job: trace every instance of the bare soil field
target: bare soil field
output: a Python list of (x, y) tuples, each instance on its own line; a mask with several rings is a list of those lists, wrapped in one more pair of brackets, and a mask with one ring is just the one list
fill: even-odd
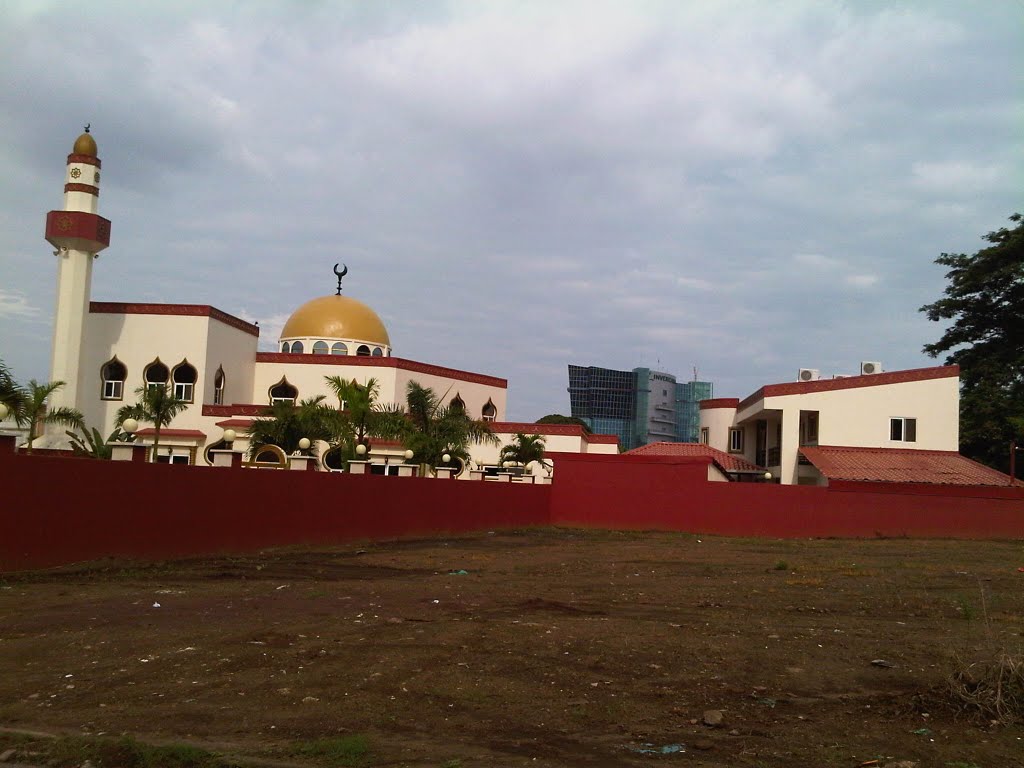
[[(130, 735), (146, 743), (200, 745), (243, 763), (468, 768), (472, 766), (905, 766), (967, 768), (1024, 767), (1024, 724), (995, 724), (953, 702), (943, 682), (957, 665), (1024, 650), (1024, 543), (921, 540), (742, 540), (675, 534), (542, 529), (148, 563), (102, 561), (47, 571), (0, 576), (0, 726), (55, 734)], [(309, 748), (319, 740), (358, 737), (359, 748), (341, 755)], [(0, 734), (0, 752), (17, 741), (10, 732)]]

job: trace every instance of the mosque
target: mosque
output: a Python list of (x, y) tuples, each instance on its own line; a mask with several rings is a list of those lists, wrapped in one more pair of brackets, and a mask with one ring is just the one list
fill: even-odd
[[(516, 431), (546, 436), (548, 451), (617, 453), (615, 436), (585, 434), (577, 426), (506, 423), (507, 381), (497, 376), (454, 369), (394, 356), (389, 332), (374, 309), (342, 292), (347, 268), (333, 268), (338, 281), (335, 294), (316, 297), (296, 309), (284, 325), (275, 352), (258, 352), (259, 327), (209, 305), (95, 302), (91, 300), (91, 272), (98, 253), (110, 244), (111, 222), (98, 214), (101, 163), (96, 142), (87, 127), (68, 154), (63, 209), (49, 212), (46, 221), (46, 238), (58, 259), (58, 285), (51, 364), (51, 380), (66, 382), (51, 398), (50, 407), (77, 407), (88, 425), (106, 435), (114, 430), (118, 408), (136, 402), (136, 391), (140, 386), (166, 385), (190, 406), (161, 431), (159, 455), (152, 458), (162, 463), (213, 464), (208, 450), (222, 445), (226, 429), (236, 433), (235, 447), (246, 447), (245, 430), (271, 404), (330, 394), (324, 377), (336, 375), (363, 384), (371, 377), (379, 382), (379, 402), (402, 404), (410, 380), (432, 389), (445, 404), (460, 403), (471, 417), (488, 421), (504, 445)], [(480, 466), (497, 464), (498, 448), (478, 445), (471, 448), (472, 458)], [(36, 444), (42, 447), (66, 447), (62, 428), (51, 431)], [(373, 450), (386, 460), (388, 451), (401, 456), (401, 445)], [(153, 433), (145, 427), (137, 433), (143, 441)]]

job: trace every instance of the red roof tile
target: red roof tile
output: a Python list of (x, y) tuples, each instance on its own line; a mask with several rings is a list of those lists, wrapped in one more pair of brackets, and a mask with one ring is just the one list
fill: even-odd
[(827, 379), (805, 382), (790, 382), (778, 384), (766, 385), (740, 402), (738, 407), (741, 411), (753, 403), (768, 397), (878, 386), (959, 376), (959, 366), (951, 365), (865, 375), (849, 376), (836, 379)]
[[(187, 429), (173, 429), (163, 428), (160, 433), (161, 437), (174, 438), (206, 438), (205, 433), (199, 430)], [(145, 428), (147, 429), (138, 430), (135, 434), (140, 437), (155, 436), (156, 430), (153, 428)]]
[(627, 451), (622, 455), (671, 456), (693, 456), (708, 457), (724, 471), (729, 472), (758, 472), (764, 470), (739, 456), (733, 455), (700, 443), (688, 443), (656, 442)]
[[(807, 446), (799, 450), (829, 480), (960, 485), (1009, 486), (1009, 476), (973, 461), (953, 451), (827, 446)], [(1016, 485), (1024, 485), (1021, 481), (1016, 481)]]

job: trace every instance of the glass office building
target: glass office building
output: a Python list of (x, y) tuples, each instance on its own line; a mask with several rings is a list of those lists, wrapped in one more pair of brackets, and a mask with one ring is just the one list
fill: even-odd
[(699, 400), (712, 397), (711, 382), (694, 382), (678, 383), (674, 375), (645, 368), (622, 371), (591, 366), (568, 365), (571, 416), (582, 419), (594, 433), (618, 435), (621, 450), (627, 450), (654, 442), (696, 442), (699, 425)]

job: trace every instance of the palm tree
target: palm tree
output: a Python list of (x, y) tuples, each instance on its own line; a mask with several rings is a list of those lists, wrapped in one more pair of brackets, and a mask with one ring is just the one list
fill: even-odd
[(407, 386), (407, 421), (405, 429), (404, 441), (420, 463), (436, 466), (442, 462), (442, 456), (446, 453), (465, 462), (469, 460), (468, 446), (472, 442), (498, 445), (500, 442), (486, 422), (470, 418), (460, 406), (444, 406), (435, 392), (411, 380)]
[(177, 416), (188, 408), (189, 403), (175, 396), (168, 384), (150, 384), (138, 387), (135, 392), (139, 399), (138, 404), (122, 406), (118, 411), (116, 417), (116, 424), (119, 428), (127, 418), (132, 418), (138, 421), (153, 423), (155, 432), (151, 460), (155, 461), (157, 457), (161, 430)]
[(399, 439), (407, 432), (407, 423), (404, 413), (400, 407), (394, 404), (382, 404), (377, 401), (379, 382), (373, 377), (361, 386), (354, 380), (345, 380), (338, 376), (329, 376), (324, 379), (339, 401), (339, 407), (332, 422), (332, 445), (340, 448), (343, 460), (351, 460), (355, 455), (355, 447), (360, 444), (368, 446), (369, 438)]
[(37, 436), (37, 429), (41, 426), (52, 424), (67, 426), (77, 429), (82, 428), (84, 423), (82, 414), (76, 409), (67, 407), (47, 409), (47, 400), (57, 390), (66, 384), (62, 381), (45, 382), (41, 384), (32, 379), (22, 391), (23, 403), (21, 411), (22, 421), (28, 425), (28, 436), (25, 453), (31, 453), (33, 443)]
[(26, 397), (26, 393), (24, 389), (18, 386), (6, 364), (0, 358), (0, 402), (9, 409), (10, 415), (18, 425), (22, 425), (24, 421), (24, 412)]
[(303, 400), (296, 405), (290, 402), (277, 402), (266, 409), (261, 417), (253, 421), (248, 430), (250, 441), (250, 457), (256, 457), (259, 448), (269, 445), (276, 445), (287, 455), (300, 451), (299, 442), (302, 438), (307, 438), (311, 441), (329, 441), (332, 433), (331, 429), (333, 409), (324, 404), (326, 396), (321, 395)]
[(544, 459), (545, 447), (545, 438), (540, 434), (528, 435), (521, 433), (516, 433), (511, 443), (503, 446), (498, 460), (503, 463), (507, 461), (514, 462), (522, 465), (524, 469), (532, 462), (539, 462), (545, 469), (549, 469), (549, 463)]

